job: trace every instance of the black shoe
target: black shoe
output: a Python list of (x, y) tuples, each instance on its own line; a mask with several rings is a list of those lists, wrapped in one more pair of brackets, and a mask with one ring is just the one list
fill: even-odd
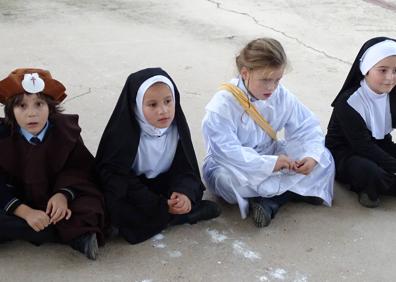
[(203, 220), (207, 220), (218, 217), (221, 213), (221, 209), (217, 203), (207, 200), (201, 200), (191, 211), (190, 213), (186, 214), (188, 223), (193, 224), (197, 223), (199, 221)]
[(299, 202), (304, 202), (313, 205), (322, 205), (324, 201), (323, 200), (322, 198), (313, 196), (307, 196), (297, 195), (294, 199), (294, 201)]
[(316, 205), (318, 206), (323, 204), (324, 200), (322, 198), (313, 196), (304, 196), (303, 199), (303, 201), (312, 205)]
[(70, 246), (74, 249), (84, 254), (87, 258), (95, 261), (99, 250), (98, 248), (98, 244), (97, 240), (96, 233), (89, 233), (87, 234), (81, 235), (81, 236), (75, 239), (74, 239), (70, 242)]
[(273, 217), (273, 213), (271, 207), (259, 198), (255, 198), (250, 200), (249, 201), (249, 206), (250, 216), (251, 216), (256, 227), (261, 228), (265, 227), (269, 225)]
[(188, 223), (188, 219), (187, 214), (183, 214), (179, 215), (171, 215), (170, 221), (167, 223), (171, 226), (180, 225), (187, 223)]
[(119, 234), (119, 228), (115, 226), (111, 225), (110, 226), (106, 228), (104, 232), (105, 234), (105, 238), (110, 239), (112, 239), (118, 236)]
[(379, 198), (375, 199), (377, 200), (371, 200), (368, 195), (368, 194), (364, 192), (360, 192), (359, 195), (359, 203), (363, 206), (367, 207), (368, 208), (375, 208), (379, 206), (380, 202)]

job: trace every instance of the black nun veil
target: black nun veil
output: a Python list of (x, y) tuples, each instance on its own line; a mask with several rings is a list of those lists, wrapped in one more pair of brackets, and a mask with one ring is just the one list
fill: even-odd
[(114, 110), (101, 138), (96, 157), (98, 168), (105, 167), (126, 175), (130, 173), (130, 169), (136, 155), (140, 138), (140, 127), (135, 117), (134, 108), (135, 108), (137, 92), (142, 83), (151, 77), (158, 75), (162, 75), (170, 79), (174, 87), (175, 93), (175, 119), (179, 134), (180, 140), (189, 163), (199, 177), (199, 170), (194, 150), (188, 125), (180, 104), (180, 94), (173, 80), (165, 71), (160, 68), (147, 68), (132, 74), (128, 77)]

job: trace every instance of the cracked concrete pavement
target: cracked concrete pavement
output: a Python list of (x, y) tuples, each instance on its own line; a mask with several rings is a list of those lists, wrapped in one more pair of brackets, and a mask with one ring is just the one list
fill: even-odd
[[(282, 82), (317, 114), (325, 131), (331, 111), (330, 103), (343, 83), (352, 61), (363, 42), (372, 37), (382, 35), (396, 38), (396, 0), (338, 1), (286, 0), (274, 1), (200, 0), (196, 1), (124, 0), (109, 1), (69, 0), (49, 1), (1, 0), (0, 5), (0, 42), (1, 60), (0, 77), (4, 77), (14, 68), (26, 66), (48, 68), (54, 76), (65, 84), (69, 95), (64, 104), (66, 112), (79, 114), (85, 142), (91, 151), (95, 154), (100, 137), (128, 74), (144, 67), (161, 66), (169, 72), (176, 82), (182, 94), (182, 104), (190, 125), (198, 159), (201, 164), (205, 155), (200, 126), (206, 104), (221, 82), (226, 81), (235, 75), (234, 56), (246, 42), (256, 37), (269, 36), (282, 41), (291, 64)], [(250, 219), (240, 220), (237, 206), (230, 206), (219, 200), (224, 210), (222, 217), (212, 221), (172, 228), (139, 245), (129, 245), (121, 239), (112, 240), (101, 250), (97, 262), (89, 261), (67, 246), (48, 244), (38, 248), (25, 242), (15, 242), (0, 245), (0, 281), (245, 281), (395, 281), (396, 277), (393, 267), (396, 257), (394, 236), (395, 229), (396, 198), (382, 197), (382, 206), (374, 210), (362, 208), (357, 202), (356, 195), (336, 183), (334, 203), (332, 208), (311, 206), (303, 204), (289, 204), (282, 209), (269, 227), (260, 230), (255, 228)], [(206, 192), (205, 197), (214, 198), (210, 193)]]

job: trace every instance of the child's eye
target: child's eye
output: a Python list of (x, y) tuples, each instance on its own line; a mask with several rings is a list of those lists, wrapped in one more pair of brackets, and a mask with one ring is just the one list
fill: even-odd
[(166, 101), (165, 99), (165, 104), (168, 104), (172, 102), (172, 99), (167, 99)]
[(22, 103), (18, 105), (17, 106), (21, 108), (22, 108), (22, 109), (26, 107), (26, 105)]
[(387, 72), (389, 70), (386, 68), (379, 68), (378, 71), (383, 74)]
[(156, 103), (152, 103), (147, 106), (154, 108), (155, 106), (156, 108)]

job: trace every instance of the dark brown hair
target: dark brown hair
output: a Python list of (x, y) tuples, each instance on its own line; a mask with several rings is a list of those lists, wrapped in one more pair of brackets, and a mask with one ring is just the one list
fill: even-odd
[[(7, 100), (4, 104), (4, 105), (5, 124), (12, 130), (14, 130), (18, 126), (14, 113), (14, 107), (20, 105), (23, 99), (23, 95), (25, 95), (25, 93), (24, 93), (12, 97), (8, 99)], [(54, 114), (61, 113), (63, 110), (60, 105), (59, 102), (54, 101), (50, 96), (45, 95), (41, 93), (33, 94), (26, 93), (26, 95), (37, 95), (39, 99), (41, 99), (47, 103), (49, 110), (49, 118)]]

